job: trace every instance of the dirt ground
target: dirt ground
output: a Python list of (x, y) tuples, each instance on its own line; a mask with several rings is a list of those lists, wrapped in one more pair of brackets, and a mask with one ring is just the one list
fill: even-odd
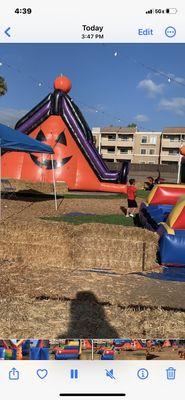
[[(49, 338), (82, 337), (95, 337), (101, 338), (110, 337), (184, 337), (185, 331), (185, 283), (162, 281), (158, 279), (151, 279), (147, 274), (133, 274), (109, 276), (105, 273), (91, 272), (74, 270), (69, 273), (58, 267), (53, 272), (52, 281), (46, 278), (50, 268), (47, 264), (39, 270), (16, 260), (8, 261), (1, 261), (0, 306), (0, 337), (42, 337)], [(118, 198), (111, 200), (105, 197), (101, 199), (73, 199), (67, 198), (58, 200), (58, 212), (54, 208), (54, 203), (52, 198), (39, 201), (33, 198), (14, 198), (2, 200), (2, 223), (9, 221), (32, 220), (45, 216), (53, 216), (75, 212), (98, 214), (122, 214), (121, 206), (126, 206), (126, 200)], [(113, 286), (116, 280), (116, 292)]]
[[(2, 221), (5, 221), (7, 219), (15, 220), (20, 219), (29, 220), (35, 217), (51, 216), (55, 216), (63, 214), (66, 214), (77, 211), (86, 214), (90, 213), (91, 214), (123, 214), (121, 207), (126, 207), (127, 203), (126, 199), (116, 198), (112, 200), (106, 198), (107, 196), (102, 196), (102, 199), (80, 198), (58, 198), (58, 211), (55, 211), (54, 201), (52, 197), (45, 197), (42, 201), (38, 201), (38, 197), (25, 197), (16, 195), (10, 199), (2, 199)], [(138, 199), (138, 206), (140, 203), (142, 199)]]

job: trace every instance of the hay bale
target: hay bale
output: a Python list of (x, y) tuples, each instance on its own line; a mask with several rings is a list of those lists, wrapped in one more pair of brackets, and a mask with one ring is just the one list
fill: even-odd
[(118, 273), (125, 273), (142, 271), (154, 268), (156, 255), (158, 238), (156, 234), (137, 228), (129, 228), (118, 226), (99, 224), (85, 224), (78, 226), (68, 225), (68, 224), (35, 219), (35, 221), (18, 221), (3, 223), (0, 225), (1, 259), (7, 259), (11, 260), (16, 258), (27, 264), (34, 266), (39, 266), (48, 264), (52, 267), (60, 266), (64, 268), (72, 269), (103, 269)]
[(68, 232), (68, 227), (63, 224), (54, 224), (40, 220), (35, 219), (35, 221), (27, 222), (29, 221), (11, 222), (3, 223), (0, 227), (1, 259), (8, 260), (17, 259), (21, 262), (35, 266), (50, 264), (50, 266), (55, 266), (59, 265), (63, 267), (70, 268), (71, 264), (71, 251), (70, 236)]
[(156, 254), (158, 243), (158, 236), (154, 233), (139, 228), (116, 226), (117, 225), (93, 224), (84, 224), (74, 228), (74, 238), (73, 255), (74, 263), (77, 258), (78, 267), (88, 269), (93, 268), (108, 269), (112, 271), (122, 273), (135, 272), (153, 269), (156, 264)]

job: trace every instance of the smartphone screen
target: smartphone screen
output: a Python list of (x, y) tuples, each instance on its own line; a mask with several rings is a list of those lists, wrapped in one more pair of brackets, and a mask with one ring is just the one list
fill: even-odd
[(0, 385), (2, 397), (7, 400), (56, 399), (155, 399), (162, 396), (173, 400), (182, 398), (185, 354), (185, 101), (185, 6), (179, 1), (170, 4), (163, 0), (156, 6), (143, 0), (138, 3), (118, 0), (108, 3), (103, 0), (42, 3), (34, 0), (17, 2), (10, 1), (1, 5), (0, 44), (0, 262), (1, 268), (0, 291)]

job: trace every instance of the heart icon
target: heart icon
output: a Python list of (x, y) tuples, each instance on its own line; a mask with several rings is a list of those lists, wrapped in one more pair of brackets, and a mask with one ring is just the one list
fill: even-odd
[(37, 372), (38, 377), (41, 379), (47, 378), (45, 377), (48, 375), (48, 371), (45, 369), (38, 369)]

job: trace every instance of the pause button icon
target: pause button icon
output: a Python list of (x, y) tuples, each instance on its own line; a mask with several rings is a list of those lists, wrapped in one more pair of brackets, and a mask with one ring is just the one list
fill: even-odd
[(76, 369), (71, 369), (70, 374), (71, 379), (78, 379), (78, 370)]

